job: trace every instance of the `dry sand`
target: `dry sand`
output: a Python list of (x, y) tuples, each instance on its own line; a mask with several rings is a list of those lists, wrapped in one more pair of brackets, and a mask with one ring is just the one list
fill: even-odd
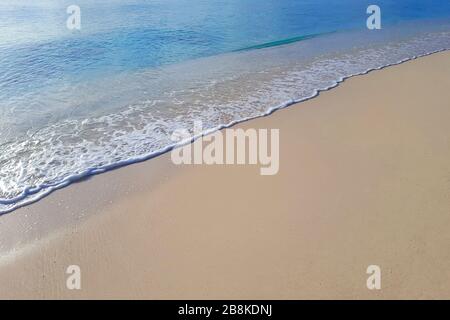
[[(280, 128), (280, 172), (274, 176), (260, 176), (258, 166), (174, 166), (167, 154), (152, 160), (103, 174), (56, 192), (39, 202), (0, 218), (0, 298), (158, 298), (196, 299), (231, 298), (269, 299), (332, 298), (350, 299), (407, 298), (450, 298), (450, 52), (443, 52), (354, 78), (312, 100), (237, 126), (244, 128)], [(72, 292), (66, 288), (66, 267), (79, 264), (82, 272), (82, 290)], [(382, 272), (382, 289), (371, 291), (366, 288), (366, 267), (379, 264)]]

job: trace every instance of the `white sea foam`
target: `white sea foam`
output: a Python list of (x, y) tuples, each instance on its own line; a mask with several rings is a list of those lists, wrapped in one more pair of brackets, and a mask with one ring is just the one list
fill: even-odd
[[(193, 120), (202, 120), (206, 133), (257, 117), (267, 115), (276, 110), (313, 97), (320, 91), (334, 87), (347, 78), (443, 50), (450, 50), (450, 32), (441, 31), (387, 40), (382, 38), (368, 45), (361, 39), (345, 45), (336, 44), (350, 35), (329, 36), (280, 47), (222, 55), (160, 69), (119, 76), (113, 79), (77, 84), (69, 88), (53, 88), (37, 97), (27, 96), (40, 105), (48, 101), (48, 112), (56, 110), (59, 103), (76, 105), (73, 118), (62, 119), (8, 139), (0, 144), (0, 213), (5, 213), (38, 200), (52, 192), (86, 176), (101, 173), (114, 168), (154, 157), (175, 147), (170, 138), (172, 132), (179, 127), (192, 127)], [(105, 104), (116, 104), (114, 108), (104, 108)], [(78, 99), (74, 92), (83, 93)]]

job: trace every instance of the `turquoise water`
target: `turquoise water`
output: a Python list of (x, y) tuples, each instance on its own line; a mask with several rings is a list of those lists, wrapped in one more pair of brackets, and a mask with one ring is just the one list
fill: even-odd
[[(7, 212), (38, 199), (52, 191), (82, 177), (153, 156), (174, 145), (169, 136), (178, 127), (192, 127), (193, 120), (202, 120), (208, 130), (264, 114), (314, 95), (318, 90), (331, 87), (346, 77), (436, 51), (450, 48), (450, 0), (422, 1), (413, 0), (393, 1), (377, 1), (382, 13), (382, 30), (370, 31), (366, 29), (366, 8), (372, 1), (350, 0), (334, 1), (312, 0), (196, 0), (114, 1), (4, 0), (0, 5), (0, 212)], [(81, 8), (81, 30), (69, 30), (66, 26), (66, 8), (74, 3)]]
[[(173, 0), (139, 1), (110, 0), (92, 1), (81, 0), (75, 2), (81, 9), (82, 19), (81, 32), (73, 32), (67, 29), (65, 23), (67, 17), (66, 8), (75, 1), (46, 0), (42, 1), (18, 0), (5, 0), (0, 5), (0, 54), (3, 72), (6, 67), (11, 72), (4, 72), (0, 82), (4, 90), (10, 89), (13, 95), (21, 90), (26, 92), (30, 87), (50, 84), (54, 80), (70, 77), (72, 81), (95, 75), (102, 75), (163, 65), (216, 54), (307, 35), (351, 29), (365, 29), (366, 9), (372, 1), (350, 0), (337, 1), (315, 0), (306, 1), (298, 0)], [(450, 0), (421, 1), (415, 0), (392, 1), (382, 0), (376, 2), (382, 9), (384, 26), (414, 19), (450, 17)]]

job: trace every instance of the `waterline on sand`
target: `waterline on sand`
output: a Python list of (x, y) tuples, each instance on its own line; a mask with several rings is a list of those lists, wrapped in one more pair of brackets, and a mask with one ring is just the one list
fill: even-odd
[[(170, 134), (179, 127), (189, 127), (196, 120), (202, 120), (205, 125), (204, 133), (192, 137), (191, 142), (203, 136), (248, 120), (269, 115), (275, 111), (315, 97), (321, 92), (333, 88), (346, 79), (450, 48), (450, 34), (444, 30), (388, 41), (383, 40), (369, 46), (363, 38), (349, 43), (358, 47), (348, 45), (336, 51), (335, 43), (349, 38), (346, 34), (330, 35), (281, 46), (202, 59), (185, 64), (115, 78), (90, 89), (108, 88), (104, 95), (122, 89), (137, 102), (131, 103), (115, 112), (87, 118), (83, 117), (61, 121), (0, 145), (0, 171), (6, 179), (0, 181), (0, 213), (4, 214), (37, 201), (54, 191), (81, 179), (130, 164), (148, 160), (182, 145), (170, 141)], [(72, 90), (86, 93), (80, 103), (92, 103), (89, 93), (89, 85), (84, 83), (74, 89), (70, 88), (65, 98), (73, 95)], [(50, 91), (46, 97), (61, 98)], [(101, 97), (95, 104), (104, 103)], [(322, 52), (317, 52), (317, 47), (321, 48)]]

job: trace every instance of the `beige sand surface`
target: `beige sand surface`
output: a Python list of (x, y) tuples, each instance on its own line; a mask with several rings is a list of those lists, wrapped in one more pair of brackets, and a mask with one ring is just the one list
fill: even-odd
[[(350, 79), (335, 89), (321, 94), (318, 98), (239, 125), (243, 128), (280, 128), (280, 172), (274, 176), (260, 176), (258, 166), (174, 166), (168, 155), (97, 176), (54, 193), (40, 202), (0, 218), (0, 298), (236, 298), (263, 299), (334, 298), (350, 299), (359, 298), (450, 298), (450, 52), (444, 52)], [(366, 267), (379, 264), (382, 272), (382, 290), (372, 292), (366, 288)], [(82, 291), (71, 291), (66, 288), (66, 267), (79, 264), (82, 272)]]

